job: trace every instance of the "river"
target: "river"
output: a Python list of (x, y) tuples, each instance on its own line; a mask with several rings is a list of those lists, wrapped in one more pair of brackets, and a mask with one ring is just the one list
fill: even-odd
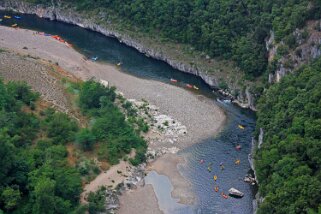
[[(246, 214), (253, 212), (252, 206), (252, 202), (254, 198), (254, 188), (242, 180), (247, 173), (251, 169), (247, 159), (250, 150), (251, 136), (255, 126), (255, 118), (251, 111), (245, 110), (233, 105), (215, 101), (219, 95), (214, 94), (210, 88), (201, 78), (175, 70), (166, 63), (150, 58), (127, 46), (121, 43), (117, 39), (106, 37), (98, 33), (75, 26), (59, 22), (39, 18), (33, 15), (19, 14), (23, 18), (18, 20), (14, 19), (3, 20), (0, 24), (9, 26), (16, 23), (22, 28), (30, 29), (45, 32), (51, 34), (59, 35), (74, 46), (75, 49), (88, 57), (97, 56), (99, 61), (115, 64), (121, 62), (121, 71), (146, 79), (151, 79), (168, 83), (170, 78), (178, 79), (180, 83), (177, 87), (182, 87), (187, 83), (196, 85), (201, 89), (197, 92), (213, 99), (213, 103), (220, 106), (227, 113), (227, 122), (226, 126), (218, 136), (203, 141), (179, 152), (179, 155), (183, 156), (187, 159), (187, 163), (179, 168), (180, 172), (192, 183), (193, 190), (197, 197), (197, 202), (195, 206), (187, 208), (178, 204), (175, 201), (169, 205), (175, 208), (171, 213), (234, 213)], [(149, 182), (153, 183), (156, 194), (159, 200), (163, 199), (162, 195), (167, 194), (163, 187), (168, 190), (172, 188), (166, 177), (153, 173), (148, 178)], [(234, 187), (245, 193), (244, 197), (240, 199), (233, 198), (223, 199), (219, 193), (214, 192), (215, 185), (226, 194), (229, 188)], [(5, 14), (14, 16), (14, 14), (0, 11), (0, 18)], [(212, 164), (212, 173), (207, 171), (208, 164)], [(239, 152), (235, 148), (236, 144), (240, 144), (242, 148)], [(223, 162), (225, 169), (221, 170), (219, 164)], [(241, 160), (240, 165), (233, 163), (237, 159)], [(217, 175), (218, 179), (215, 183), (212, 175)], [(246, 129), (238, 129), (239, 124), (243, 125)], [(202, 165), (199, 160), (205, 160)], [(165, 199), (165, 206), (168, 204)]]

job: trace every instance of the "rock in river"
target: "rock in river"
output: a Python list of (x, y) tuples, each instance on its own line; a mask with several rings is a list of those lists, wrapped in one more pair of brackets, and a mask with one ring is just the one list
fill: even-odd
[(240, 191), (234, 188), (230, 188), (229, 190), (229, 194), (232, 196), (241, 197), (245, 196), (243, 195), (245, 194)]

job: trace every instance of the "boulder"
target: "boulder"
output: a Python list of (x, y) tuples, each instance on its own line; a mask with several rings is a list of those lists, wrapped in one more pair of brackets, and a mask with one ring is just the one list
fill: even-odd
[(231, 196), (241, 197), (245, 196), (243, 195), (245, 194), (240, 191), (234, 188), (230, 188), (229, 191), (228, 191)]

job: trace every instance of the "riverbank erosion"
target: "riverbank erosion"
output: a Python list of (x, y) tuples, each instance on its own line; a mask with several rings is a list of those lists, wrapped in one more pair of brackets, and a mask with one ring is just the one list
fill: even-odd
[[(94, 77), (95, 79), (108, 81), (110, 85), (116, 86), (118, 90), (124, 93), (125, 97), (139, 100), (146, 99), (149, 103), (159, 107), (160, 112), (173, 118), (186, 126), (186, 132), (175, 142), (167, 142), (180, 149), (185, 148), (204, 139), (211, 137), (220, 131), (225, 121), (225, 116), (223, 111), (210, 100), (203, 96), (197, 95), (178, 87), (154, 81), (137, 78), (121, 72), (113, 66), (106, 64), (85, 60), (83, 56), (65, 44), (57, 41), (50, 37), (45, 37), (40, 35), (33, 31), (21, 29), (16, 29), (0, 26), (0, 47), (33, 57), (47, 60), (60, 66), (65, 70), (78, 77), (84, 80)], [(171, 167), (164, 167), (158, 172), (167, 175), (173, 184), (174, 189), (172, 195), (179, 198), (183, 202), (189, 202), (193, 199), (193, 195), (185, 192), (180, 193), (179, 189), (183, 189), (189, 186), (188, 182), (181, 176), (177, 169), (177, 161), (167, 161)], [(159, 161), (166, 161), (167, 156), (163, 156), (151, 163), (151, 167)], [(129, 197), (124, 200), (136, 200), (145, 201), (144, 198), (134, 197)], [(143, 195), (147, 195), (143, 188), (137, 192)], [(177, 154), (170, 154), (176, 157), (177, 159)], [(153, 168), (157, 172), (157, 167)], [(149, 191), (150, 187), (145, 190)], [(156, 206), (155, 210), (159, 209)], [(146, 210), (146, 213), (151, 213)]]
[[(34, 14), (40, 17), (46, 18), (72, 24), (101, 33), (106, 36), (118, 38), (117, 39), (122, 43), (134, 48), (140, 52), (158, 60), (162, 60), (178, 70), (201, 77), (207, 84), (232, 100), (241, 107), (255, 109), (255, 97), (252, 93), (249, 86), (244, 88), (240, 85), (248, 85), (251, 83), (244, 80), (243, 73), (239, 69), (234, 66), (232, 62), (212, 59), (204, 53), (199, 53), (191, 47), (182, 47), (185, 46), (174, 43), (166, 42), (161, 42), (159, 38), (148, 38), (143, 33), (133, 32), (128, 29), (123, 29), (116, 24), (107, 19), (108, 15), (102, 13), (86, 14), (65, 5), (51, 6), (36, 5), (24, 2), (11, 0), (5, 0), (0, 3), (0, 9), (5, 10), (12, 10), (29, 14)], [(184, 53), (184, 49), (193, 49), (193, 51), (188, 53)]]

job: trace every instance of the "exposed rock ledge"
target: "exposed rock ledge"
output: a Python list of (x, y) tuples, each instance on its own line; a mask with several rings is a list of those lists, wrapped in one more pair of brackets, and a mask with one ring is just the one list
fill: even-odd
[[(134, 48), (140, 52), (145, 54), (155, 59), (163, 61), (167, 63), (174, 68), (184, 72), (192, 74), (201, 77), (208, 85), (214, 89), (219, 89), (219, 81), (215, 76), (207, 74), (207, 72), (200, 71), (197, 67), (190, 65), (168, 58), (165, 53), (151, 49), (136, 41), (128, 36), (115, 31), (111, 29), (106, 28), (94, 23), (94, 21), (83, 17), (71, 9), (67, 9), (53, 6), (47, 7), (42, 6), (44, 5), (34, 5), (27, 3), (19, 1), (11, 0), (5, 0), (0, 2), (0, 10), (10, 10), (17, 11), (21, 13), (34, 14), (40, 17), (47, 18), (51, 20), (56, 20), (75, 25), (98, 32), (106, 36), (111, 37), (117, 38), (121, 42), (129, 46)], [(243, 108), (249, 108), (255, 111), (254, 100), (252, 94), (250, 94), (248, 88), (247, 88), (245, 92), (236, 97), (232, 96), (229, 92), (222, 93), (225, 97), (228, 93), (228, 97), (234, 99), (236, 104)]]

